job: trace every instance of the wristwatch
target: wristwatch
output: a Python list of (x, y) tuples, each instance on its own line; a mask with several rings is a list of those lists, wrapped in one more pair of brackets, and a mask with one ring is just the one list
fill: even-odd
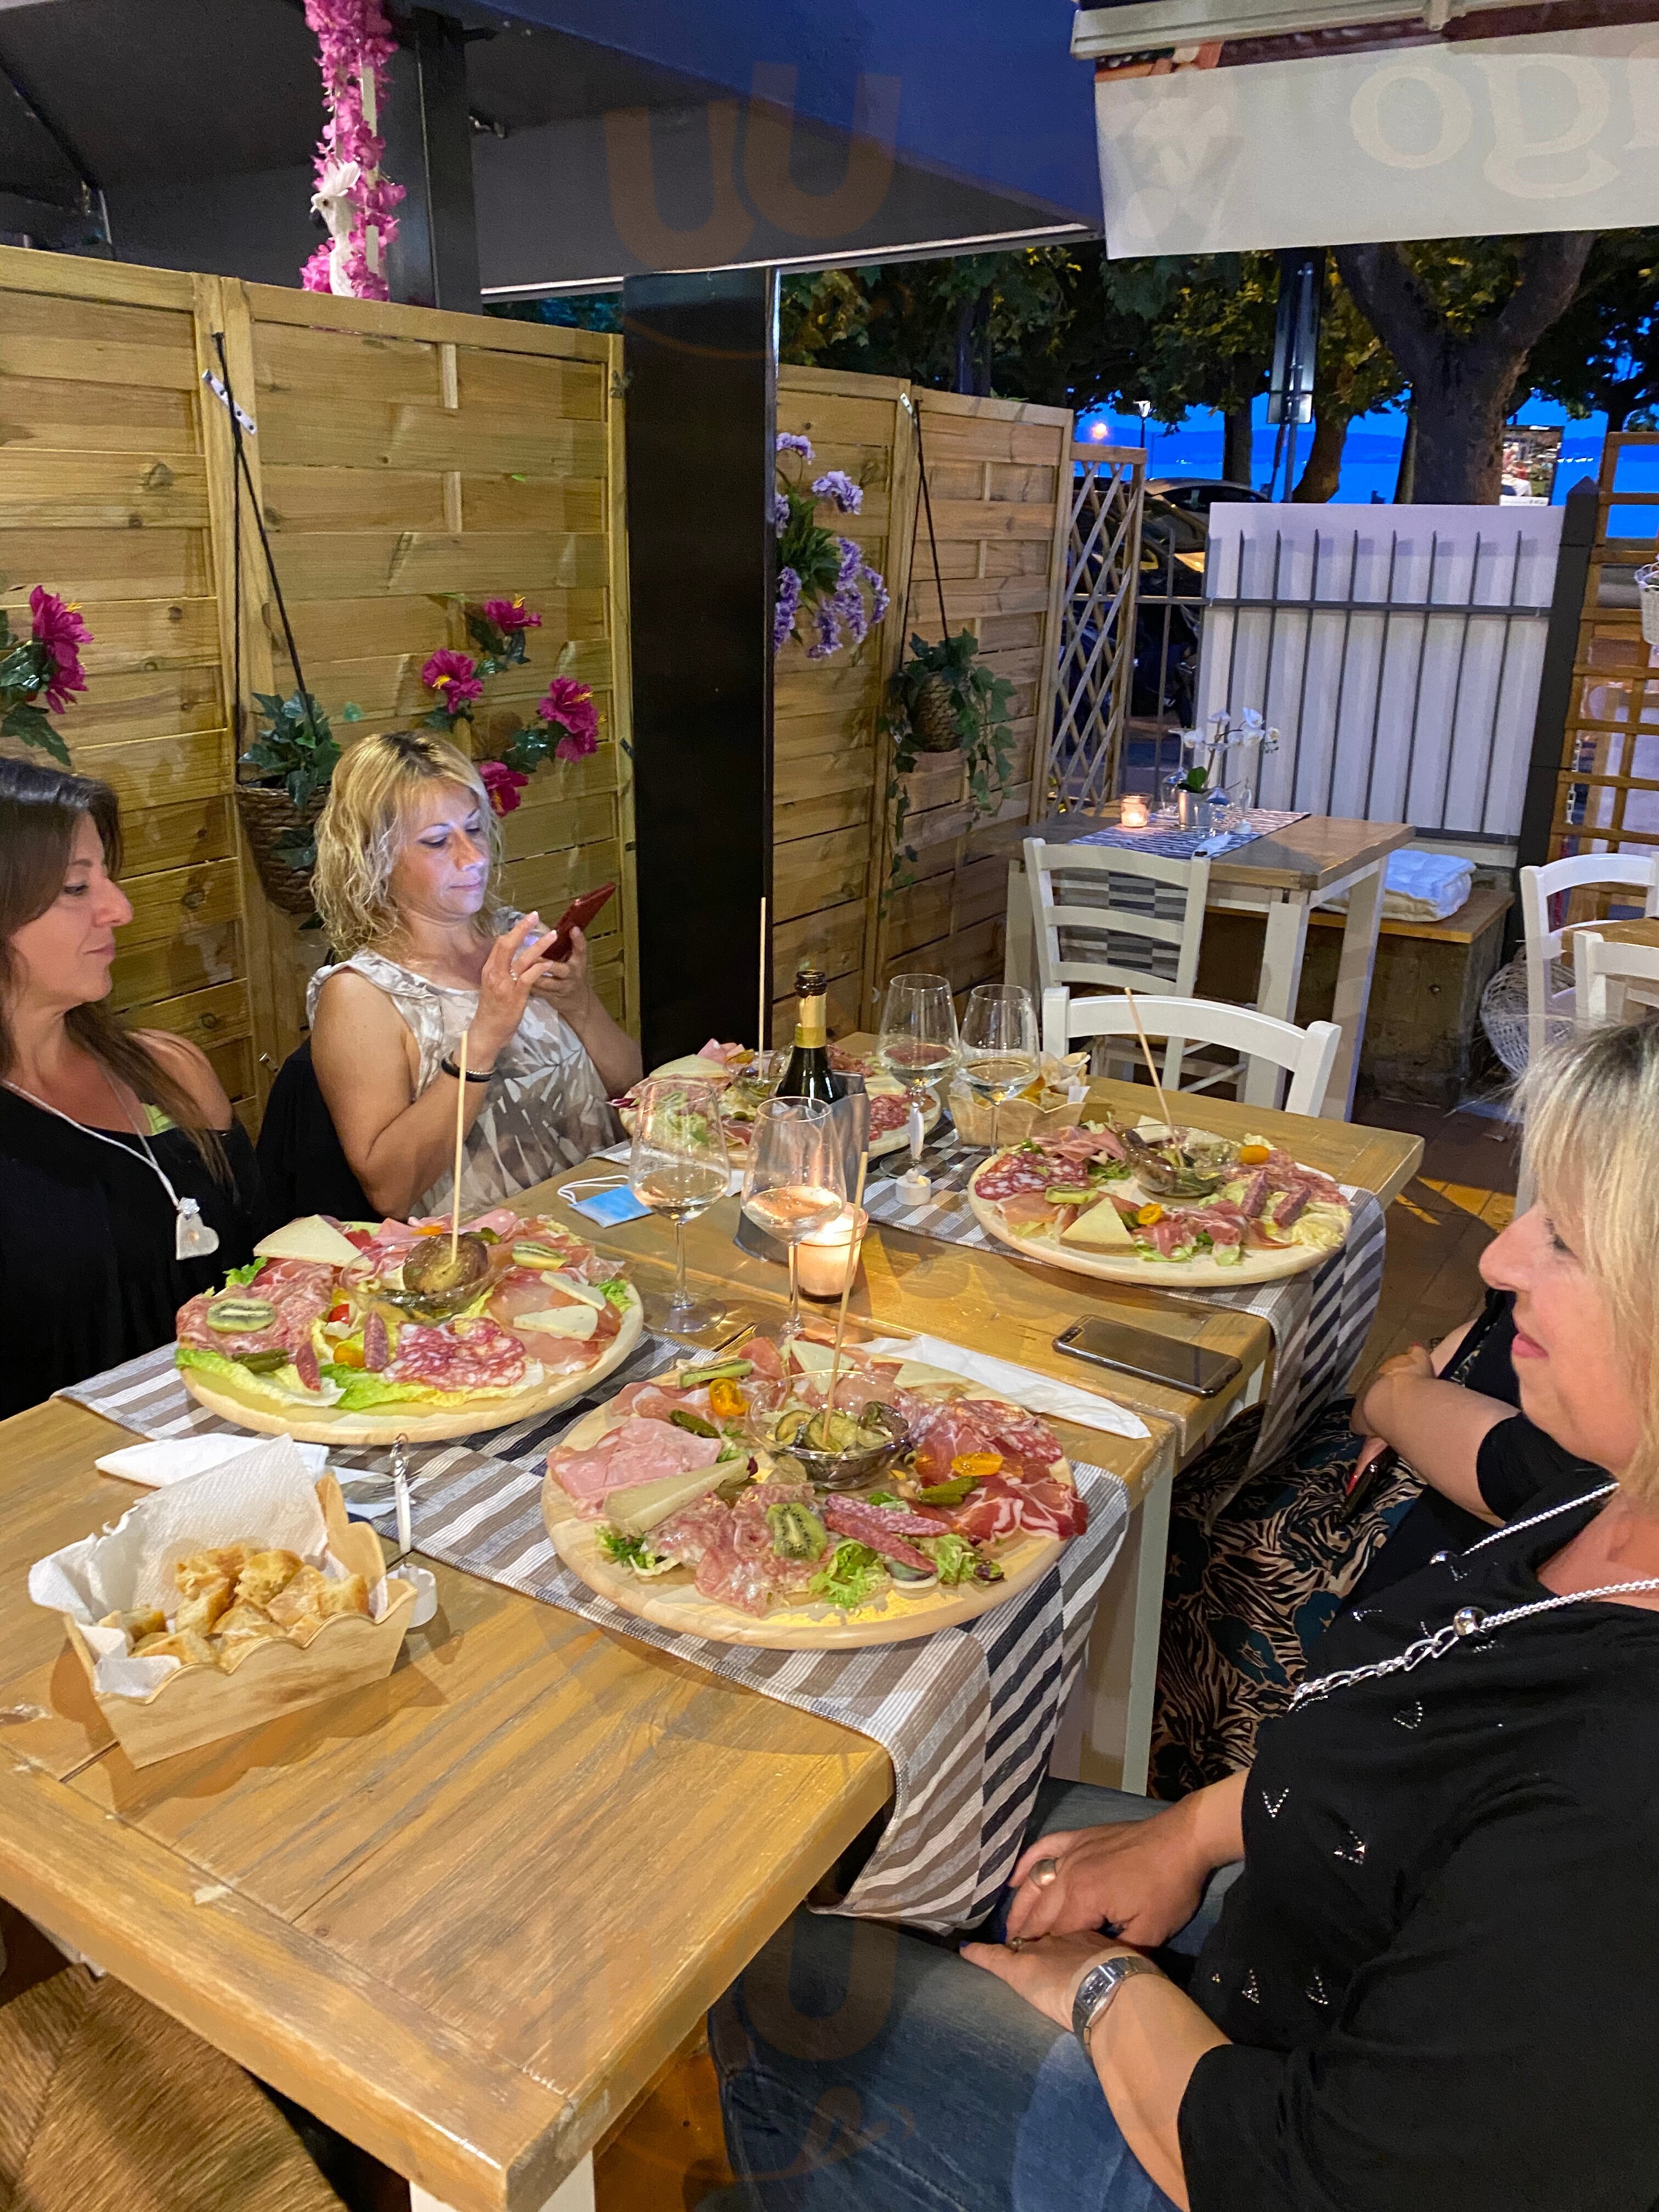
[(1080, 1983), (1074, 1996), (1071, 2027), (1086, 2057), (1092, 2058), (1090, 2039), (1093, 2024), (1108, 2008), (1126, 1980), (1138, 1974), (1160, 1974), (1160, 1970), (1152, 1960), (1136, 1953), (1114, 1956), (1090, 1969)]

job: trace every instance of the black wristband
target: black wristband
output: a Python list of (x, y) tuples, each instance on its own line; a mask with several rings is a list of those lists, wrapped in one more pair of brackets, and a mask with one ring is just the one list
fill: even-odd
[[(447, 1056), (440, 1061), (440, 1072), (459, 1080), (462, 1079), (462, 1071), (453, 1057)], [(489, 1072), (476, 1072), (468, 1068), (464, 1079), (470, 1084), (487, 1085), (491, 1079)]]

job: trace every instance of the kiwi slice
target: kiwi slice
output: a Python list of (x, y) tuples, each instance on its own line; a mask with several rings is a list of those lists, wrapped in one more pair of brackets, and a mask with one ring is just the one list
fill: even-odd
[(548, 1271), (563, 1270), (569, 1263), (569, 1255), (550, 1245), (533, 1240), (517, 1240), (513, 1244), (511, 1255), (514, 1264), (530, 1268)]
[(226, 1334), (241, 1334), (255, 1332), (270, 1327), (276, 1319), (276, 1308), (264, 1298), (226, 1294), (210, 1302), (205, 1316), (210, 1328)]
[(489, 1250), (478, 1234), (468, 1231), (458, 1237), (452, 1261), (450, 1237), (441, 1232), (422, 1237), (410, 1249), (403, 1262), (402, 1277), (404, 1290), (426, 1294), (447, 1294), (482, 1283), (489, 1274)]

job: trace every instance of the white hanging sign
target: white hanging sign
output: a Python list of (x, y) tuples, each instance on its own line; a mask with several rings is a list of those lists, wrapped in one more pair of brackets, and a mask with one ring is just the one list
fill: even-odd
[(1644, 25), (1394, 47), (1338, 58), (1299, 58), (1127, 77), (1103, 70), (1097, 78), (1097, 121), (1109, 254), (1115, 258), (1441, 237), (1621, 228), (1659, 223), (1659, 25)]

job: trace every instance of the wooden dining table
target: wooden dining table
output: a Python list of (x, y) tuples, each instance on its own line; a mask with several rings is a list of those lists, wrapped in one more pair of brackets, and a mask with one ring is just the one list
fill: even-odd
[[(1310, 914), (1341, 896), (1347, 899), (1331, 1018), (1342, 1034), (1326, 1095), (1325, 1114), (1341, 1121), (1352, 1114), (1377, 946), (1388, 860), (1415, 835), (1411, 824), (1310, 815), (1211, 860), (1206, 910), (1261, 913), (1265, 921), (1256, 1000), (1258, 1009), (1287, 1021), (1295, 1018)], [(1117, 801), (1094, 813), (1078, 812), (987, 833), (980, 841), (984, 851), (1006, 850), (1009, 866), (1005, 957), (1006, 981), (1036, 987), (1036, 961), (1031, 902), (1021, 850), (1026, 837), (1053, 844), (1072, 843), (1116, 822)], [(1258, 1085), (1273, 1081), (1268, 1063), (1261, 1062), (1250, 1079)], [(1275, 1094), (1263, 1090), (1254, 1103), (1270, 1103)]]
[[(724, 1989), (890, 1801), (892, 1768), (876, 1742), (525, 1595), (431, 1561), (440, 1606), (386, 1680), (247, 1734), (137, 1771), (112, 1740), (56, 1616), (28, 1601), (29, 1564), (112, 1521), (142, 1495), (92, 1463), (130, 1437), (99, 1415), (58, 1399), (0, 1425), (0, 1896), (410, 2180), (416, 2212), (582, 2212), (592, 2203), (592, 2159)], [(1215, 1426), (1215, 1406), (1061, 1364), (1048, 1340), (1080, 1311), (1120, 1312), (1170, 1335), (1237, 1350), (1258, 1388), (1270, 1353), (1260, 1321), (880, 1230), (869, 1238), (856, 1313), (884, 1333), (927, 1330), (1110, 1391), (1147, 1417), (1144, 1440), (1060, 1427), (1067, 1451), (1110, 1468), (1146, 1509)], [(1271, 1115), (1267, 1130), (1316, 1166), (1391, 1198), (1416, 1166), (1419, 1140), (1323, 1121)], [(771, 1318), (783, 1299), (781, 1272), (731, 1244), (730, 1200), (693, 1227), (693, 1275)], [(592, 1233), (649, 1285), (667, 1279), (666, 1235), (655, 1221)], [(1157, 1611), (1158, 1569), (1115, 1570), (1102, 1613)], [(1232, 1132), (1262, 1112), (1194, 1098), (1193, 1120)], [(548, 1185), (518, 1201), (529, 1212), (560, 1204)]]

